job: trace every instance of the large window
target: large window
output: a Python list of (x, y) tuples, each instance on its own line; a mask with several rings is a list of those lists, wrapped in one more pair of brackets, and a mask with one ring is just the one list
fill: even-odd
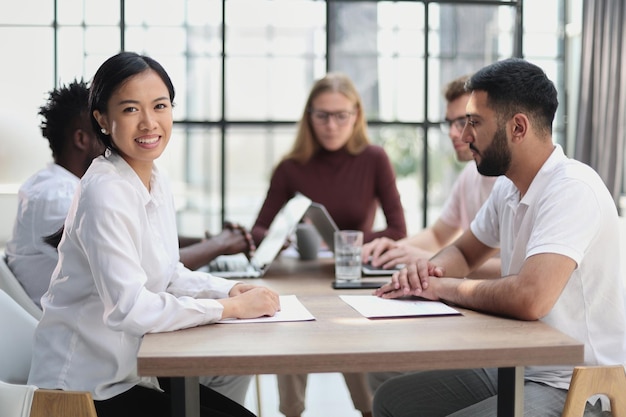
[[(105, 58), (123, 49), (147, 54), (162, 62), (176, 84), (175, 130), (167, 152), (159, 162), (168, 170), (176, 189), (181, 232), (199, 236), (205, 229), (217, 231), (225, 218), (251, 226), (264, 199), (272, 169), (291, 144), (310, 86), (328, 71), (344, 71), (355, 81), (364, 101), (372, 141), (383, 145), (393, 160), (410, 234), (434, 220), (461, 166), (456, 161), (447, 137), (438, 129), (446, 108), (441, 89), (446, 82), (502, 58), (520, 54), (542, 66), (556, 83), (559, 91), (564, 91), (563, 21), (565, 0), (486, 1), (345, 1), (283, 0), (121, 0), (117, 2), (26, 0), (0, 5), (0, 49), (3, 59), (1, 126), (0, 182), (9, 193), (50, 158), (46, 141), (39, 136), (37, 112), (48, 90), (77, 76), (89, 79)], [(565, 142), (565, 110), (562, 106), (556, 124), (557, 141)]]

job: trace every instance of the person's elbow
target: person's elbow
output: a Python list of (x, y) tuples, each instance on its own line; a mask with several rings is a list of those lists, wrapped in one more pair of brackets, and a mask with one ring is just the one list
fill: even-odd
[(407, 237), (407, 233), (406, 226), (399, 226), (395, 227), (389, 227), (385, 236), (395, 241), (406, 238)]
[(552, 300), (547, 297), (538, 296), (536, 291), (529, 290), (518, 292), (518, 296), (515, 299), (515, 308), (512, 314), (517, 318), (526, 321), (536, 321), (541, 319), (550, 313), (554, 305), (554, 300)]

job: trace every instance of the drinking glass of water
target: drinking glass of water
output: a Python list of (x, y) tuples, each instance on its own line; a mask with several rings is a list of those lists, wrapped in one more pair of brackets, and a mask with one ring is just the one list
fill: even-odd
[(362, 266), (361, 255), (363, 243), (363, 232), (354, 230), (343, 230), (334, 232), (335, 273), (335, 278), (337, 282), (352, 282), (361, 280), (361, 268)]

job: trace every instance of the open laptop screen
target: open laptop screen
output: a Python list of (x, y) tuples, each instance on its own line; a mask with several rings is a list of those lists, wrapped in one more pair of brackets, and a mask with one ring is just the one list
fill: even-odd
[(311, 200), (302, 194), (298, 194), (289, 200), (277, 214), (271, 224), (266, 235), (254, 254), (253, 259), (256, 266), (263, 268), (270, 264), (278, 255), (285, 242), (294, 231), (300, 221), (311, 204)]

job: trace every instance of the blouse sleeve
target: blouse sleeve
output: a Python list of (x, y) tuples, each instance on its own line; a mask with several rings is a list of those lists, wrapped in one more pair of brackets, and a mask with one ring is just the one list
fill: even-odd
[(384, 230), (367, 233), (364, 237), (364, 241), (370, 241), (379, 237), (387, 237), (391, 239), (396, 240), (406, 237), (406, 222), (399, 192), (397, 188), (395, 173), (390, 160), (383, 148), (377, 147), (381, 150), (377, 154), (377, 159), (376, 164), (377, 168), (376, 183), (376, 192), (386, 219), (387, 226)]
[[(112, 181), (102, 181), (81, 196), (80, 209), (69, 233), (70, 237), (83, 253), (104, 309), (103, 318), (108, 327), (140, 336), (146, 333), (168, 331), (214, 322), (221, 318), (223, 306), (214, 299), (196, 299), (192, 296), (227, 296), (227, 288), (220, 279), (213, 286), (213, 278), (207, 274), (203, 284), (199, 275), (193, 274), (189, 275), (179, 268), (177, 259), (172, 260), (168, 253), (162, 252), (163, 245), (145, 238), (145, 231), (151, 228), (142, 198), (125, 180)], [(202, 285), (203, 291), (190, 292), (190, 279), (196, 280), (195, 284)], [(167, 236), (159, 236), (156, 240)]]

